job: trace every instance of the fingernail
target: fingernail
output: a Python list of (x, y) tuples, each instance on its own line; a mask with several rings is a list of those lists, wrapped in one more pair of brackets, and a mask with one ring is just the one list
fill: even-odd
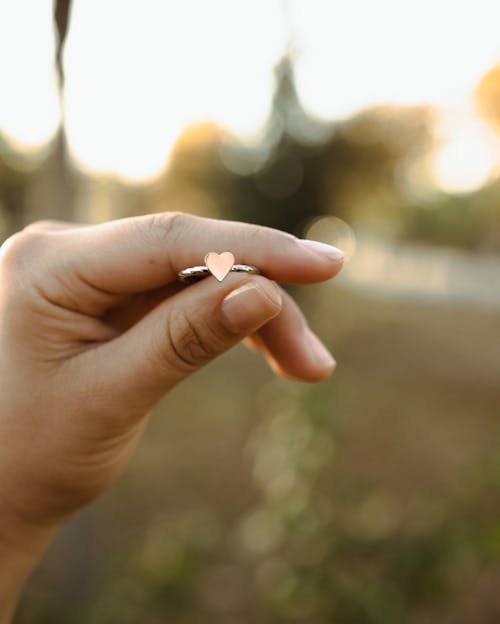
[(306, 239), (298, 239), (299, 244), (305, 248), (309, 250), (314, 252), (319, 255), (330, 260), (339, 261), (344, 258), (344, 252), (336, 247), (328, 244), (317, 241)]
[(306, 342), (315, 360), (320, 364), (326, 368), (332, 368), (336, 366), (336, 361), (330, 353), (314, 333), (307, 327), (305, 329), (305, 336)]
[(281, 307), (282, 299), (278, 288), (273, 282), (269, 281), (257, 284), (254, 282), (247, 283), (229, 293), (223, 300), (221, 306), (222, 312), (227, 323), (234, 332), (244, 332), (249, 330), (262, 324), (267, 320), (275, 316)]

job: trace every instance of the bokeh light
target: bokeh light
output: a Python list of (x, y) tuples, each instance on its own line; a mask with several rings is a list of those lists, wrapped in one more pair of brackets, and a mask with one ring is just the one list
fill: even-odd
[(356, 235), (352, 227), (343, 220), (338, 217), (330, 216), (319, 216), (306, 225), (304, 237), (330, 244), (337, 247), (343, 251), (345, 255), (345, 262), (349, 262), (355, 253), (356, 249)]
[(500, 137), (495, 135), (485, 123), (472, 113), (468, 115), (450, 115), (442, 121), (438, 134), (440, 144), (435, 150), (433, 170), (437, 186), (444, 191), (453, 193), (462, 192), (470, 192), (482, 186), (492, 177), (500, 163)]

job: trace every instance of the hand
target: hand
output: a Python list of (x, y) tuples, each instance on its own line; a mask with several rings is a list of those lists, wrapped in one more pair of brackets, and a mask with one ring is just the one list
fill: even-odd
[[(35, 223), (7, 240), (0, 250), (0, 488), (0, 542), (25, 543), (26, 531), (45, 529), (49, 532), (108, 487), (123, 470), (145, 427), (150, 409), (169, 389), (196, 370), (241, 341), (264, 353), (275, 372), (304, 381), (317, 381), (331, 374), (335, 363), (307, 327), (307, 323), (294, 301), (272, 280), (300, 284), (323, 281), (337, 274), (342, 264), (342, 253), (328, 246), (326, 252), (315, 250), (290, 234), (257, 225), (202, 218), (174, 211), (88, 226), (50, 222)], [(175, 281), (178, 270), (201, 263), (208, 251), (233, 251), (237, 262), (259, 266), (264, 276), (230, 272), (221, 283), (211, 276), (188, 286)], [(153, 310), (150, 302), (160, 302)]]

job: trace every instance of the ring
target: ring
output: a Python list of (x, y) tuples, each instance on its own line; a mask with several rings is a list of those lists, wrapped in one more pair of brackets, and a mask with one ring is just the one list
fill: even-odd
[(193, 283), (211, 274), (220, 282), (231, 272), (244, 272), (254, 274), (260, 274), (260, 270), (255, 266), (243, 264), (234, 264), (235, 258), (231, 252), (226, 251), (222, 253), (210, 252), (206, 254), (204, 259), (205, 265), (194, 266), (183, 269), (177, 273), (177, 280), (183, 283)]

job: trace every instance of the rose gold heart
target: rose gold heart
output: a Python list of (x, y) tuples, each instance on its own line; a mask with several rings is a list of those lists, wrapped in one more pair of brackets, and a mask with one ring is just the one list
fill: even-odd
[(230, 252), (224, 252), (220, 254), (213, 252), (209, 252), (205, 257), (205, 264), (210, 271), (218, 281), (222, 281), (230, 271), (234, 263), (234, 255)]

